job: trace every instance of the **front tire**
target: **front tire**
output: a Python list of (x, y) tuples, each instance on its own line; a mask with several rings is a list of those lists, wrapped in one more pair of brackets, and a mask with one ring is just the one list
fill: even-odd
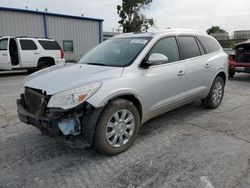
[(220, 77), (216, 77), (213, 83), (209, 93), (207, 97), (206, 98), (202, 100), (202, 102), (205, 108), (211, 109), (215, 109), (216, 108), (221, 104), (224, 94), (224, 88), (225, 84), (223, 79)]
[(111, 155), (115, 155), (120, 153), (128, 149), (134, 142), (137, 136), (139, 130), (140, 124), (140, 117), (137, 109), (132, 102), (124, 99), (117, 99), (107, 104), (107, 105), (101, 114), (97, 126), (96, 133), (95, 137), (94, 148), (98, 151), (105, 154)]

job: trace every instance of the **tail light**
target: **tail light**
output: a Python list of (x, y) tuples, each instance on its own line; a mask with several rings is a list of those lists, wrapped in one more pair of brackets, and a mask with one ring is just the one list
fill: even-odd
[(64, 57), (64, 51), (62, 50), (60, 51), (61, 55), (61, 59), (65, 58)]

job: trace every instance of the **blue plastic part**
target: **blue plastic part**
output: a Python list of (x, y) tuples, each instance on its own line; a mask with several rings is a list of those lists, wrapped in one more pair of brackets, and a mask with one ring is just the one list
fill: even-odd
[(78, 122), (73, 118), (67, 118), (69, 119), (65, 119), (58, 123), (58, 126), (59, 128), (65, 136), (70, 135), (76, 135), (80, 134)]

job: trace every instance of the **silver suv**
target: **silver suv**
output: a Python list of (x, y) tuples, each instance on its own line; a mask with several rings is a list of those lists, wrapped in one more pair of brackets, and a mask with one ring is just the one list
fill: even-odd
[(91, 50), (75, 64), (58, 65), (42, 70), (27, 77), (23, 82), (25, 91), (17, 102), (19, 117), (21, 121), (39, 128), (42, 132), (50, 135), (85, 140), (97, 150), (110, 155), (114, 155), (124, 151), (130, 147), (136, 139), (140, 126), (148, 120), (154, 117), (193, 101), (201, 99), (205, 107), (211, 109), (217, 108), (221, 103), (227, 78), (228, 66), (227, 56), (217, 41), (212, 37), (190, 30), (178, 30), (171, 29), (156, 33), (126, 34), (118, 35), (102, 43)]

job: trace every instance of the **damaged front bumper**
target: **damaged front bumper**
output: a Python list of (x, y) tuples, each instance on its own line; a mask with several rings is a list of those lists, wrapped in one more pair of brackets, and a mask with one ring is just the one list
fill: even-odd
[[(17, 108), (18, 116), (21, 121), (25, 123), (33, 126), (37, 128), (44, 134), (52, 136), (62, 136), (66, 137), (69, 136), (73, 136), (85, 141), (92, 145), (95, 133), (97, 121), (100, 114), (103, 108), (94, 108), (93, 106), (86, 102), (79, 106), (73, 109), (68, 110), (56, 109), (45, 109), (45, 112), (43, 116), (31, 113), (27, 110), (26, 105), (24, 94), (22, 94), (20, 99), (17, 100)], [(71, 123), (74, 118), (77, 125), (78, 123), (77, 129), (68, 130), (67, 124)]]
[(25, 104), (23, 100), (22, 99), (18, 99), (17, 102), (17, 108), (18, 116), (21, 121), (25, 123), (33, 126), (37, 128), (43, 133), (48, 134), (51, 136), (57, 136), (59, 132), (59, 128), (57, 123), (58, 121), (58, 119), (57, 118), (53, 119), (54, 118), (41, 117), (33, 114), (29, 112), (25, 108)]

